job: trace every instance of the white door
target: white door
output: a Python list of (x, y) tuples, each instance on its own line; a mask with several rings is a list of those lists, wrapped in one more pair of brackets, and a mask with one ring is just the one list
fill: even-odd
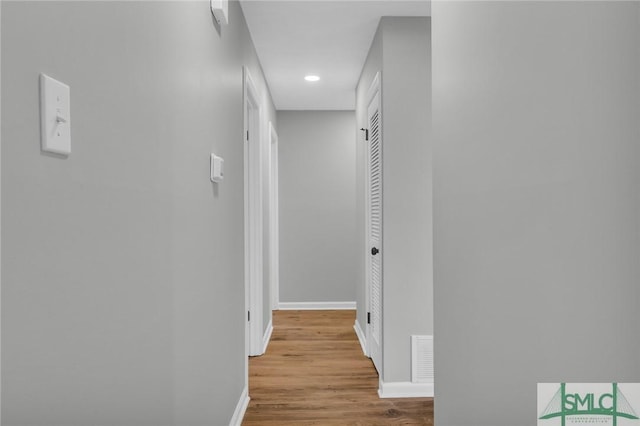
[(248, 70), (244, 68), (244, 102), (245, 106), (244, 143), (245, 239), (245, 298), (247, 311), (245, 317), (247, 321), (246, 334), (246, 343), (248, 356), (262, 355), (262, 341), (263, 331), (262, 327), (263, 287), (263, 223), (262, 164), (260, 130), (261, 103), (258, 91)]
[(368, 315), (368, 337), (369, 353), (378, 372), (382, 373), (382, 284), (382, 153), (381, 99), (380, 94), (379, 74), (377, 75), (370, 91), (370, 102), (368, 108), (368, 127), (367, 131), (368, 147), (368, 182), (369, 186), (368, 209), (368, 263), (369, 310)]

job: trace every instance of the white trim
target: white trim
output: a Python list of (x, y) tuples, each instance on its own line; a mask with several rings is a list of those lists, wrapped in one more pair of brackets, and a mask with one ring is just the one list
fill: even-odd
[(273, 324), (272, 320), (270, 320), (264, 334), (263, 339), (262, 353), (264, 354), (266, 351), (272, 335), (273, 331)]
[(423, 383), (401, 382), (390, 382), (386, 383), (380, 378), (378, 394), (380, 398), (400, 398), (423, 397), (434, 397), (434, 383)]
[[(250, 320), (248, 326), (248, 355), (261, 355), (263, 327), (262, 311), (263, 301), (263, 192), (261, 140), (262, 128), (262, 105), (260, 95), (247, 67), (244, 67), (244, 130), (243, 134), (244, 148), (245, 234), (245, 287), (247, 294), (247, 309), (250, 313)], [(251, 121), (249, 111), (255, 112), (255, 118)], [(247, 384), (248, 382), (248, 364), (247, 366)]]
[(279, 310), (279, 179), (278, 150), (278, 136), (271, 120), (269, 123), (269, 143), (268, 148), (269, 170), (269, 193), (270, 197), (269, 204), (270, 211), (269, 218), (269, 243), (270, 241), (269, 254), (271, 306), (272, 310)]
[(279, 310), (356, 310), (356, 301), (353, 302), (279, 302)]
[(367, 345), (366, 338), (365, 334), (361, 328), (359, 323), (357, 319), (356, 320), (354, 324), (354, 329), (357, 336), (362, 349), (364, 355), (368, 357), (367, 349)]
[[(368, 90), (367, 95), (367, 104), (370, 104), (373, 99), (377, 93), (381, 91), (381, 75), (380, 71), (378, 71), (375, 76)], [(381, 93), (380, 96), (381, 98)]]
[(243, 419), (249, 403), (250, 399), (248, 395), (248, 387), (245, 387), (242, 392), (239, 399), (232, 417), (229, 423), (229, 426), (241, 426)]

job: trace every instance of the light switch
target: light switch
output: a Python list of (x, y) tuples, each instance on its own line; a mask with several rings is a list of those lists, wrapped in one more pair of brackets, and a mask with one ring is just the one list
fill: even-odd
[(69, 86), (54, 79), (44, 74), (40, 74), (40, 81), (41, 139), (41, 150), (64, 155), (69, 155), (71, 151), (70, 140), (70, 90)]
[(224, 159), (215, 155), (216, 154), (211, 154), (210, 163), (210, 178), (212, 182), (218, 183), (222, 181), (224, 176), (223, 172), (224, 164)]

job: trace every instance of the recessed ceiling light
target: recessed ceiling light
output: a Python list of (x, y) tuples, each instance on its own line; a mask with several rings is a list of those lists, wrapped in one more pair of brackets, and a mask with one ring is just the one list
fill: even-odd
[(304, 77), (305, 80), (309, 82), (316, 82), (320, 80), (320, 77), (316, 75), (308, 75)]

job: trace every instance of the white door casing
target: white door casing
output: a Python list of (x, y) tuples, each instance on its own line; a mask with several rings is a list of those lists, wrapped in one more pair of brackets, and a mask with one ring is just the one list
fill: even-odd
[[(262, 219), (263, 215), (262, 194), (262, 167), (260, 143), (261, 103), (259, 93), (249, 71), (245, 66), (244, 71), (244, 130), (243, 134), (244, 146), (244, 163), (245, 239), (245, 297), (247, 326), (246, 331), (246, 350), (248, 356), (262, 355), (262, 294), (263, 248)], [(248, 384), (248, 361), (247, 359), (246, 374)]]
[(278, 169), (278, 136), (272, 123), (269, 121), (269, 132), (268, 159), (267, 163), (270, 167), (269, 174), (269, 230), (269, 249), (271, 308), (273, 310), (279, 309), (279, 210), (278, 206), (279, 194), (278, 190), (279, 182), (278, 178), (279, 174)]
[(382, 270), (383, 266), (382, 215), (383, 211), (382, 206), (382, 135), (381, 82), (380, 73), (377, 73), (368, 92), (367, 125), (367, 167), (366, 179), (367, 187), (366, 220), (367, 224), (366, 243), (367, 300), (368, 304), (367, 338), (368, 352), (381, 378), (382, 376), (382, 361), (383, 353), (382, 348), (383, 334), (382, 323), (383, 289)]

